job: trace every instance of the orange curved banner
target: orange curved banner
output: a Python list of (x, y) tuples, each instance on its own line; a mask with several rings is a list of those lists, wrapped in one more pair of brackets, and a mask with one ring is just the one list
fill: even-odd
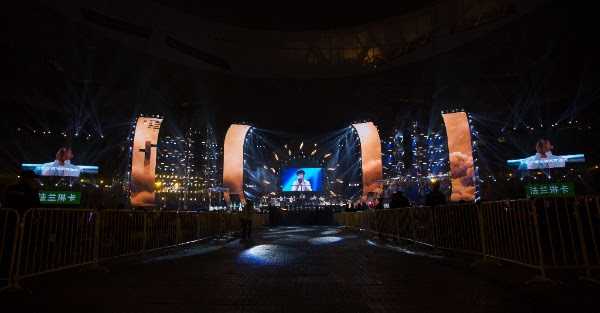
[(229, 128), (225, 136), (224, 149), (223, 183), (230, 191), (226, 194), (226, 201), (229, 202), (229, 195), (234, 194), (239, 195), (241, 201), (244, 201), (243, 183), (244, 151), (244, 146), (246, 135), (250, 128), (248, 125), (232, 124)]
[(457, 112), (443, 114), (443, 118), (446, 129), (447, 136), (450, 167), (451, 183), (452, 188), (451, 201), (475, 201), (475, 183), (471, 133), (467, 115), (465, 112)]
[(139, 117), (137, 120), (134, 137), (132, 151), (130, 186), (130, 200), (132, 206), (155, 206), (155, 193), (154, 189), (157, 152), (157, 142), (161, 124), (163, 120), (162, 118)]
[(381, 143), (377, 127), (371, 122), (366, 123), (353, 124), (354, 129), (358, 132), (361, 145), (361, 159), (363, 183), (363, 196), (367, 196), (369, 192), (381, 193), (383, 189), (382, 181), (383, 177), (383, 171), (381, 153)]

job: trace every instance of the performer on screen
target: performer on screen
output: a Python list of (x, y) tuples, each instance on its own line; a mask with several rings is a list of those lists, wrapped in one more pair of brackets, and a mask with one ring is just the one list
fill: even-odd
[(548, 139), (540, 139), (536, 144), (536, 156), (534, 156), (538, 159), (548, 158), (552, 158), (553, 157), (552, 150), (554, 147)]
[(305, 172), (301, 169), (296, 172), (297, 178), (292, 185), (292, 191), (312, 191), (312, 187), (311, 186), (310, 181), (304, 179), (305, 173)]
[(78, 177), (80, 174), (80, 169), (75, 165), (71, 165), (71, 160), (74, 156), (71, 148), (65, 147), (61, 147), (56, 154), (56, 158), (54, 162), (46, 163), (42, 165), (41, 172), (41, 176), (63, 176)]

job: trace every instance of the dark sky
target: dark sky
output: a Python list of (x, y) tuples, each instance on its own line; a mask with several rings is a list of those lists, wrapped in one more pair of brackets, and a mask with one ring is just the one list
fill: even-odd
[[(557, 119), (575, 118), (589, 124), (596, 122), (600, 81), (600, 52), (596, 46), (592, 13), (579, 5), (552, 2), (519, 20), (461, 47), (425, 60), (369, 74), (330, 79), (304, 78), (252, 78), (190, 68), (125, 47), (82, 24), (74, 23), (44, 6), (31, 4), (10, 12), (3, 10), (5, 20), (11, 27), (1, 44), (6, 56), (2, 58), (4, 83), (0, 95), (3, 119), (2, 130), (9, 133), (18, 127), (61, 129), (80, 126), (90, 134), (103, 133), (115, 136), (115, 145), (119, 144), (127, 130), (127, 123), (137, 113), (159, 113), (167, 118), (166, 132), (177, 133), (201, 119), (213, 120), (222, 139), (229, 123), (246, 121), (259, 127), (309, 136), (341, 128), (358, 119), (373, 119), (385, 132), (412, 119), (427, 121), (439, 117), (440, 108), (461, 107), (486, 117), (494, 127), (541, 123), (549, 124)], [(332, 10), (316, 11), (304, 24), (300, 18), (307, 9), (277, 15), (281, 19), (264, 19), (267, 14), (243, 14), (237, 9), (216, 14), (224, 22), (266, 29), (280, 28), (285, 30), (316, 29), (359, 23), (387, 16), (389, 12), (368, 9), (363, 17), (358, 9), (330, 20)], [(15, 162), (20, 152), (10, 150)]]
[(273, 30), (292, 31), (320, 30), (354, 26), (398, 15), (425, 7), (436, 1), (434, 0), (408, 0), (378, 3), (377, 5), (371, 5), (364, 3), (312, 3), (303, 2), (259, 3), (255, 2), (247, 3), (226, 7), (213, 4), (208, 4), (202, 1), (182, 0), (149, 0), (203, 19), (244, 28)]

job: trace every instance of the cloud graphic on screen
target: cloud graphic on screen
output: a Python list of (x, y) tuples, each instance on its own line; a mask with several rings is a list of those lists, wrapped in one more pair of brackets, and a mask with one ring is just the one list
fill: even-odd
[(473, 173), (473, 158), (461, 152), (454, 152), (450, 154), (451, 177), (456, 179), (464, 177), (472, 177)]
[(132, 177), (132, 181), (131, 200), (132, 204), (137, 205), (150, 205), (154, 203), (154, 175), (152, 175), (143, 171), (135, 171)]
[(137, 204), (153, 204), (155, 200), (154, 193), (152, 192), (145, 191), (141, 191), (132, 195), (132, 203)]
[(475, 191), (473, 176), (474, 178), (473, 160), (472, 156), (467, 155), (461, 152), (452, 152), (450, 155), (450, 168), (452, 180), (452, 188), (453, 192), (451, 198), (452, 201), (464, 200), (469, 201), (473, 199)]
[(451, 197), (451, 201), (458, 201), (462, 200), (469, 201), (473, 200), (473, 198), (475, 191), (475, 186), (467, 186), (461, 185), (455, 186), (457, 185), (453, 184), (453, 191)]
[(133, 176), (132, 177), (133, 186), (137, 187), (135, 191), (139, 192), (146, 191), (152, 192), (154, 189), (154, 175), (152, 175), (143, 171), (135, 171)]

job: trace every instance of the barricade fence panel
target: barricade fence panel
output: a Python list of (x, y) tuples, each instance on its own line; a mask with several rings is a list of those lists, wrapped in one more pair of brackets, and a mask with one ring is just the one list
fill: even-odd
[(151, 250), (176, 245), (177, 243), (177, 221), (179, 214), (176, 212), (166, 211), (160, 212), (146, 213), (148, 234), (147, 235), (147, 242), (145, 248), (147, 250)]
[(6, 285), (11, 278), (10, 275), (13, 269), (18, 240), (18, 226), (20, 222), (20, 215), (15, 209), (1, 209), (0, 212), (0, 279), (1, 285)]
[(482, 243), (483, 249), (482, 253), (487, 256), (508, 260), (527, 266), (537, 266), (540, 264), (539, 251), (539, 240), (536, 213), (530, 201), (524, 200), (518, 201), (508, 201), (485, 203), (479, 206), (479, 211), (482, 227), (484, 231), (481, 235), (484, 239)]
[(582, 226), (582, 236), (587, 249), (589, 252), (587, 256), (591, 267), (600, 268), (600, 197), (587, 197), (578, 202), (578, 207), (581, 211), (580, 215)]
[(410, 240), (438, 248), (468, 253), (518, 264), (539, 270), (544, 277), (546, 270), (584, 270), (587, 276), (591, 276), (593, 270), (600, 269), (600, 196), (584, 196), (572, 198), (551, 198), (531, 200), (527, 199), (479, 203), (453, 204), (435, 207), (420, 207), (335, 213), (334, 219), (338, 224), (357, 229), (362, 229), (387, 237)]
[(547, 199), (536, 201), (535, 205), (539, 212), (540, 242), (543, 252), (543, 261), (545, 266), (549, 268), (572, 267), (590, 267), (599, 265), (598, 248), (600, 224), (600, 217), (597, 197), (577, 197), (579, 198)]
[(34, 209), (26, 212), (23, 216), (20, 226), (18, 252), (17, 251), (16, 273), (18, 278), (22, 278), (37, 274), (68, 268), (76, 265), (87, 264), (95, 261), (94, 249), (95, 245), (96, 213), (91, 210), (63, 209)]
[[(239, 232), (241, 215), (237, 213), (213, 212), (145, 211), (104, 210), (100, 211), (83, 209), (37, 208), (28, 210), (21, 215), (15, 209), (0, 209), (0, 279), (7, 282), (8, 287), (16, 287), (21, 279), (54, 271), (95, 263), (112, 258), (132, 255), (191, 242), (212, 236), (220, 236), (228, 233)], [(267, 224), (267, 215), (255, 214), (252, 219), (254, 227), (259, 228)]]
[(179, 212), (178, 219), (179, 227), (178, 225), (179, 232), (177, 235), (177, 243), (183, 243), (192, 241), (199, 238), (203, 238), (201, 228), (201, 222), (198, 215), (194, 212)]
[(121, 211), (103, 211), (98, 215), (101, 220), (99, 236), (99, 259), (103, 259), (115, 257), (135, 254), (144, 250), (148, 228), (146, 217), (146, 213), (142, 211), (133, 211), (129, 212)]
[(411, 215), (412, 223), (411, 228), (412, 226), (413, 238), (415, 241), (422, 242), (428, 244), (433, 244), (433, 235), (434, 231), (433, 226), (433, 210), (436, 208), (428, 207), (411, 207), (409, 210), (409, 214)]
[(432, 216), (430, 220), (425, 220), (432, 230), (432, 234), (427, 238), (431, 244), (439, 247), (458, 250), (466, 252), (480, 252), (482, 247), (481, 242), (480, 229), (477, 206), (473, 205), (455, 205), (430, 208)]

